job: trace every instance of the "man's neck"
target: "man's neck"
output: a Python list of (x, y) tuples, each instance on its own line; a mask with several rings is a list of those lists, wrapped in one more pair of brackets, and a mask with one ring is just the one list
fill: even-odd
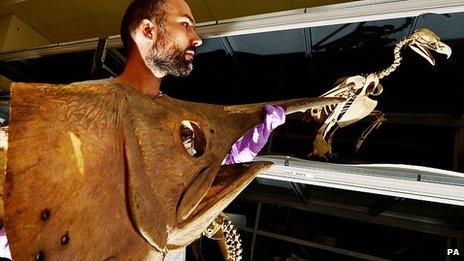
[(118, 83), (131, 87), (143, 93), (152, 97), (156, 97), (160, 94), (160, 90), (159, 90), (162, 78), (157, 78), (146, 66), (139, 54), (128, 57), (123, 73), (119, 77), (115, 78)]

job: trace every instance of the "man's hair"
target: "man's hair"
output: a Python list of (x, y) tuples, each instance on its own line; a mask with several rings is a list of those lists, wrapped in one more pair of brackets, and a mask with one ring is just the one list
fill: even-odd
[(133, 0), (126, 10), (121, 22), (120, 33), (122, 42), (128, 53), (132, 50), (135, 44), (133, 39), (132, 34), (139, 25), (143, 19), (147, 19), (152, 20), (153, 18), (155, 23), (158, 27), (158, 30), (164, 31), (165, 25), (165, 17), (166, 13), (165, 6), (165, 0)]

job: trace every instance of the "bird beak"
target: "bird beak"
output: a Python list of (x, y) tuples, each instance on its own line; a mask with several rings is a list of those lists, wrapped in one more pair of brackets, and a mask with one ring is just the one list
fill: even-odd
[(411, 49), (426, 59), (430, 64), (435, 65), (435, 61), (430, 51), (431, 50), (435, 51), (435, 52), (443, 54), (447, 56), (447, 60), (451, 55), (452, 51), (450, 47), (444, 43), (440, 41), (439, 41), (434, 44), (430, 45), (424, 45), (420, 43), (415, 42), (414, 44), (409, 45)]
[(433, 57), (429, 51), (429, 50), (425, 48), (420, 44), (416, 44), (412, 45), (409, 45), (410, 48), (427, 60), (431, 65), (435, 65), (435, 61)]

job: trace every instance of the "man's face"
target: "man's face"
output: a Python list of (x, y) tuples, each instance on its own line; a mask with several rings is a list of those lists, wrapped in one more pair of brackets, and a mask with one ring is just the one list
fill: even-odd
[(189, 7), (183, 0), (167, 0), (166, 5), (165, 28), (158, 27), (157, 38), (150, 51), (146, 53), (144, 59), (148, 67), (153, 72), (163, 75), (170, 74), (176, 76), (185, 76), (189, 75), (193, 68), (193, 57), (197, 46), (201, 45), (202, 41), (195, 32), (195, 23)]

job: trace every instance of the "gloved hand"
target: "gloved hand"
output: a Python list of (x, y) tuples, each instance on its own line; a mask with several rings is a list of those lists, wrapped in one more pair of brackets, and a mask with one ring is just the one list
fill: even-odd
[(271, 133), (274, 129), (285, 122), (285, 113), (283, 109), (279, 106), (275, 107), (271, 105), (265, 105), (264, 110), (265, 116), (263, 122), (258, 125), (252, 130), (248, 132), (243, 136), (232, 146), (231, 151), (226, 157), (223, 164), (229, 164), (245, 162), (250, 162), (255, 158), (257, 154), (264, 146), (266, 144)]
[(8, 240), (6, 235), (6, 231), (4, 226), (3, 226), (0, 231), (0, 258), (5, 258), (12, 259), (9, 247)]

